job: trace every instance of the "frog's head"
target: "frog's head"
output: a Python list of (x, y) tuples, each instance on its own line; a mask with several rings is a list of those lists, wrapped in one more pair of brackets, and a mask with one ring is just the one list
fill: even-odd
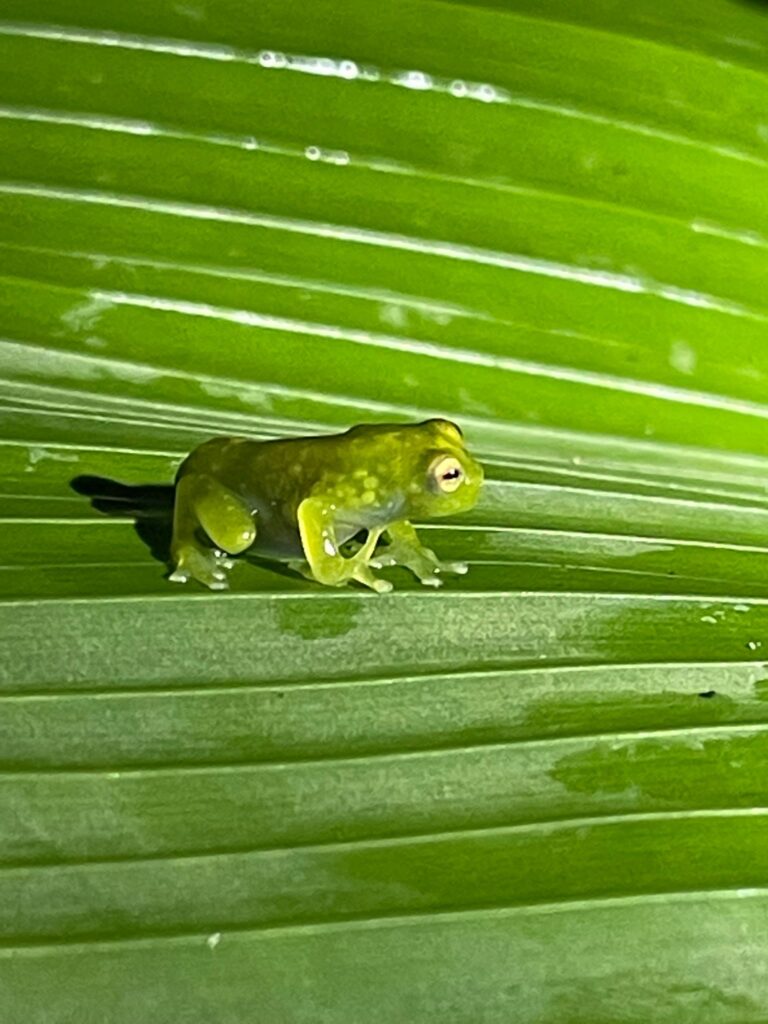
[(470, 509), (476, 504), (484, 476), (482, 467), (466, 450), (461, 430), (452, 422), (442, 419), (432, 419), (420, 424), (415, 428), (420, 433), (419, 454), (416, 471), (408, 489), (409, 515), (435, 517), (452, 515)]

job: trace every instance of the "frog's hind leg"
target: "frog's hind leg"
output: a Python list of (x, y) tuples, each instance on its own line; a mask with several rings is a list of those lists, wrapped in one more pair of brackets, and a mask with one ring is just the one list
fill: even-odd
[[(227, 589), (226, 575), (232, 564), (221, 553), (238, 554), (249, 548), (257, 535), (253, 517), (247, 506), (239, 496), (207, 474), (188, 473), (179, 480), (176, 487), (171, 555), (175, 569), (169, 579), (176, 582), (185, 582), (192, 577), (212, 589)], [(205, 545), (199, 537), (201, 528), (216, 548)]]

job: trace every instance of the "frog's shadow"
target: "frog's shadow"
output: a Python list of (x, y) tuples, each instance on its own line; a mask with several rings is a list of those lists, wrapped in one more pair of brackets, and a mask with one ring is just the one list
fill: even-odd
[[(156, 485), (152, 484), (128, 485), (112, 479), (91, 475), (80, 475), (70, 480), (70, 486), (77, 494), (90, 499), (91, 507), (96, 511), (112, 518), (133, 519), (136, 534), (149, 550), (152, 557), (164, 565), (168, 573), (172, 572), (171, 552), (173, 509), (175, 489), (172, 484)], [(302, 578), (286, 565), (247, 553), (239, 557), (248, 562), (267, 568), (271, 571), (295, 580)]]
[(112, 518), (133, 519), (135, 533), (147, 547), (154, 558), (162, 563), (170, 570), (170, 555), (174, 494), (174, 485), (128, 485), (112, 479), (90, 475), (80, 475), (70, 481), (70, 486), (77, 494), (90, 499), (91, 507), (96, 511)]

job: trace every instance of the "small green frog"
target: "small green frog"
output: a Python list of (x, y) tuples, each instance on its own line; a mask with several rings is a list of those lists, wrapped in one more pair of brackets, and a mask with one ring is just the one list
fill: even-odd
[[(424, 585), (441, 586), (440, 572), (467, 573), (466, 564), (440, 562), (434, 553), (420, 543), (410, 517), (443, 516), (465, 511), (475, 505), (483, 479), (483, 468), (467, 453), (459, 427), (443, 418), (412, 425), (360, 425), (341, 434), (259, 442), (239, 437), (215, 438), (199, 446), (183, 462), (177, 474), (171, 554), (175, 570), (169, 579), (181, 583), (193, 578), (215, 590), (225, 589), (232, 556), (248, 550), (260, 556), (282, 561), (309, 578), (334, 587), (354, 580), (382, 593), (391, 589), (393, 584), (374, 575), (370, 568), (399, 565), (409, 568)], [(367, 534), (351, 554), (341, 548), (362, 532)], [(377, 555), (374, 550), (383, 533), (389, 543)]]

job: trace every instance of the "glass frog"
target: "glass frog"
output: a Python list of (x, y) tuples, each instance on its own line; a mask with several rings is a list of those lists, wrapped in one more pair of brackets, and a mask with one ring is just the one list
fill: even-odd
[[(334, 587), (355, 580), (380, 593), (390, 590), (393, 584), (374, 575), (372, 569), (393, 565), (405, 566), (425, 585), (440, 586), (442, 573), (466, 573), (466, 564), (443, 562), (420, 542), (410, 519), (454, 514), (474, 507), (483, 481), (483, 468), (466, 450), (460, 428), (445, 419), (431, 419), (414, 425), (373, 424), (356, 426), (341, 434), (259, 442), (240, 437), (215, 438), (202, 444), (187, 457), (177, 472), (171, 554), (175, 570), (169, 578), (180, 583), (192, 578), (215, 590), (226, 589), (231, 556), (246, 552), (286, 563), (309, 578)], [(364, 533), (356, 550), (349, 554), (350, 541)], [(382, 535), (389, 542), (378, 553), (375, 549)]]

